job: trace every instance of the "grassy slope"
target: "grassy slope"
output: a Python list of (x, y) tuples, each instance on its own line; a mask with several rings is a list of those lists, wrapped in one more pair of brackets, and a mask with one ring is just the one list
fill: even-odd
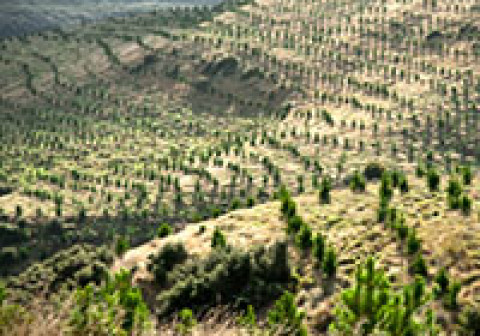
[[(395, 285), (410, 283), (412, 279), (408, 272), (409, 259), (401, 248), (395, 233), (376, 220), (376, 212), (378, 201), (378, 183), (369, 183), (366, 193), (354, 193), (348, 189), (337, 189), (333, 191), (331, 205), (319, 205), (317, 195), (305, 194), (295, 198), (300, 214), (315, 232), (322, 232), (334, 246), (339, 256), (339, 270), (337, 280), (332, 284), (324, 281), (314, 268), (310, 258), (302, 258), (292, 242), (290, 248), (292, 264), (302, 276), (302, 280), (297, 297), (299, 304), (307, 313), (310, 327), (318, 327), (331, 312), (336, 303), (340, 290), (349, 286), (356, 266), (365, 260), (367, 255), (374, 255)], [(478, 250), (480, 246), (480, 228), (478, 213), (474, 212), (471, 216), (463, 216), (457, 211), (448, 210), (444, 192), (432, 193), (427, 191), (425, 180), (410, 177), (411, 191), (404, 195), (396, 193), (392, 203), (406, 215), (407, 225), (416, 228), (419, 237), (422, 241), (422, 252), (429, 264), (429, 284), (440, 267), (446, 267), (452, 276), (463, 284), (459, 299), (462, 304), (478, 302), (480, 283), (479, 271), (480, 257)], [(139, 267), (135, 277), (137, 282), (147, 288), (151, 278), (145, 268), (148, 255), (157, 251), (167, 242), (183, 241), (189, 252), (204, 255), (210, 251), (210, 239), (214, 228), (219, 227), (225, 232), (228, 242), (233, 245), (245, 248), (256, 244), (271, 244), (276, 240), (285, 238), (285, 224), (280, 217), (279, 202), (271, 202), (246, 210), (237, 210), (217, 219), (190, 225), (178, 233), (163, 239), (157, 239), (129, 251), (121, 258), (115, 261), (113, 269)], [(477, 179), (468, 193), (478, 202), (480, 195)], [(442, 310), (441, 305), (435, 302), (436, 310), (448, 320), (450, 315)], [(201, 236), (198, 232), (200, 225), (205, 225), (207, 229)]]

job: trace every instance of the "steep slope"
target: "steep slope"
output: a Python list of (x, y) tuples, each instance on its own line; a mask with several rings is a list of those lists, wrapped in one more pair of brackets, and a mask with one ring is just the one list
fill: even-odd
[[(309, 253), (305, 254), (296, 246), (295, 239), (286, 233), (287, 225), (281, 215), (279, 202), (272, 202), (249, 209), (234, 211), (217, 219), (187, 225), (185, 229), (166, 238), (157, 239), (129, 251), (114, 263), (112, 269), (117, 271), (121, 268), (134, 269), (134, 282), (149, 289), (152, 276), (146, 269), (149, 255), (157, 253), (167, 243), (182, 242), (190, 254), (205, 256), (212, 250), (211, 243), (213, 230), (218, 227), (224, 233), (229, 244), (245, 250), (257, 245), (269, 246), (278, 240), (288, 239), (292, 266), (300, 276), (297, 298), (298, 305), (307, 313), (309, 326), (313, 330), (324, 330), (339, 299), (339, 292), (352, 284), (355, 268), (370, 256), (374, 256), (396, 287), (412, 282), (414, 278), (410, 270), (413, 260), (395, 231), (386, 224), (377, 220), (379, 182), (368, 183), (366, 192), (353, 192), (347, 188), (333, 190), (330, 204), (319, 204), (318, 195), (302, 195), (295, 198), (298, 213), (315, 233), (322, 233), (337, 252), (339, 268), (333, 286), (315, 269), (313, 260)], [(459, 211), (449, 210), (444, 191), (429, 193), (425, 180), (410, 176), (409, 181), (411, 188), (407, 193), (396, 193), (391, 204), (398, 210), (398, 215), (403, 214), (408, 227), (414, 228), (421, 242), (421, 253), (426, 259), (428, 268), (427, 285), (431, 288), (434, 283), (434, 277), (443, 266), (453, 278), (461, 282), (462, 288), (458, 297), (462, 305), (480, 303), (478, 268), (480, 260), (477, 252), (480, 244), (480, 226), (477, 212), (469, 216), (462, 215)], [(441, 318), (443, 329), (452, 331), (454, 326), (455, 315), (442, 308), (441, 302), (433, 300), (432, 304)], [(474, 187), (467, 189), (477, 205), (480, 200), (480, 190), (474, 181)], [(200, 231), (200, 227), (205, 227), (205, 232)]]

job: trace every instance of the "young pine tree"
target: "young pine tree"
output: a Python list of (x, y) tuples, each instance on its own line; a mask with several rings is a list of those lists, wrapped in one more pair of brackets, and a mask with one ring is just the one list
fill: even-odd
[(330, 192), (332, 188), (330, 179), (324, 177), (320, 185), (319, 194), (319, 200), (320, 204), (328, 204), (332, 201), (331, 200)]

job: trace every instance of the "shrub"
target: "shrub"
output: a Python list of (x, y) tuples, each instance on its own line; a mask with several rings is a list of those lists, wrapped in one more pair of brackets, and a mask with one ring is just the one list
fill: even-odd
[(318, 233), (315, 237), (313, 241), (313, 255), (316, 261), (321, 265), (322, 265), (324, 259), (326, 246), (326, 242), (324, 236), (320, 233)]
[(468, 335), (477, 336), (480, 329), (480, 309), (475, 306), (467, 306), (462, 312), (459, 317), (461, 327), (462, 331), (461, 335)]
[(319, 198), (320, 204), (328, 204), (332, 201), (331, 200), (330, 192), (332, 188), (330, 179), (324, 177), (320, 185), (319, 194)]
[(407, 241), (407, 253), (411, 255), (415, 254), (416, 253), (420, 250), (421, 244), (420, 240), (417, 238), (415, 229), (411, 229), (410, 231), (409, 229), (409, 233)]
[(158, 234), (157, 232), (158, 237), (162, 238), (166, 237), (172, 233), (172, 227), (167, 223), (162, 223), (158, 229)]
[(285, 196), (281, 196), (281, 212), (284, 217), (288, 219), (296, 215), (296, 205), (289, 195)]
[(440, 186), (440, 176), (438, 172), (433, 168), (429, 168), (427, 172), (427, 184), (430, 191), (433, 192), (438, 191)]
[(290, 268), (288, 262), (288, 255), (287, 244), (283, 242), (278, 242), (269, 248), (259, 247), (247, 252), (229, 247), (212, 251), (205, 259), (192, 259), (183, 264), (177, 264), (167, 276), (169, 287), (157, 296), (158, 311), (159, 315), (164, 315), (187, 306), (193, 308), (200, 306), (202, 310), (212, 305), (222, 303), (229, 303), (234, 307), (245, 306), (249, 304), (264, 304), (271, 298), (280, 294), (284, 284), (290, 280)]
[(419, 275), (426, 277), (428, 276), (428, 270), (426, 262), (421, 253), (417, 254), (417, 255), (413, 261), (410, 269), (411, 269), (412, 274)]
[(149, 311), (142, 297), (140, 290), (131, 286), (131, 276), (129, 272), (123, 270), (111, 277), (108, 277), (106, 283), (99, 288), (89, 285), (84, 288), (78, 289), (75, 295), (75, 306), (71, 314), (69, 323), (72, 329), (73, 334), (78, 335), (94, 334), (103, 335), (122, 335), (133, 334), (142, 335), (149, 327)]
[(385, 169), (380, 163), (374, 162), (367, 164), (367, 165), (364, 170), (364, 175), (367, 180), (380, 179), (384, 173)]
[(188, 254), (183, 244), (179, 242), (175, 243), (169, 243), (165, 244), (161, 250), (155, 255), (148, 256), (150, 261), (147, 267), (149, 271), (153, 274), (156, 282), (162, 286), (166, 284), (167, 278), (167, 274), (172, 270), (175, 265), (183, 263), (188, 258)]
[[(15, 328), (20, 325), (23, 327), (30, 324), (32, 317), (24, 308), (19, 305), (13, 304), (0, 304), (0, 335), (15, 335), (16, 333), (11, 331), (13, 329), (18, 332), (19, 328)], [(22, 334), (27, 335), (29, 331), (22, 329)]]
[(126, 237), (118, 237), (115, 244), (115, 252), (117, 256), (121, 256), (122, 255), (128, 250), (130, 246), (129, 242)]
[(182, 309), (178, 315), (178, 319), (179, 321), (175, 327), (178, 332), (182, 335), (185, 335), (190, 333), (197, 323), (197, 322), (193, 314), (192, 310), (185, 308), (186, 309)]
[(407, 193), (409, 190), (409, 186), (407, 178), (405, 175), (403, 175), (400, 180), (399, 185), (400, 191), (403, 193)]
[(386, 171), (382, 176), (382, 181), (381, 179), (379, 194), (381, 203), (388, 203), (391, 199), (393, 197), (393, 193), (392, 180), (390, 174)]
[(350, 187), (352, 191), (357, 192), (364, 192), (366, 187), (366, 185), (365, 178), (357, 171), (356, 171), (353, 176), (350, 182)]
[(472, 207), (472, 201), (467, 195), (463, 195), (461, 198), (460, 203), (460, 207), (463, 214), (463, 215), (467, 216), (470, 215)]
[(471, 168), (470, 166), (466, 166), (462, 168), (461, 169), (461, 173), (464, 186), (465, 185), (470, 185), (472, 181), (472, 173)]
[(377, 210), (377, 218), (378, 222), (382, 223), (386, 221), (388, 213), (389, 213), (388, 204), (385, 200), (381, 202), (380, 203), (379, 207)]
[(287, 291), (285, 291), (281, 297), (276, 301), (274, 306), (268, 313), (268, 322), (275, 335), (284, 335), (307, 336), (307, 331), (306, 327), (303, 323), (305, 316), (304, 312), (299, 311), (295, 303), (295, 299), (293, 294)]
[(327, 277), (331, 278), (335, 276), (336, 275), (337, 267), (337, 259), (335, 251), (333, 247), (329, 247), (326, 251), (325, 258), (323, 264), (323, 270)]
[(448, 274), (445, 268), (441, 268), (435, 277), (435, 282), (436, 284), (434, 288), (434, 292), (437, 297), (440, 297), (444, 295), (448, 292), (449, 286), (450, 281), (448, 277)]
[(426, 168), (425, 167), (422, 163), (418, 163), (417, 167), (416, 168), (416, 176), (420, 178), (424, 176), (426, 172)]
[(290, 234), (296, 234), (302, 227), (306, 225), (301, 217), (297, 215), (288, 218), (287, 223), (287, 232)]
[(78, 219), (80, 222), (84, 222), (86, 220), (87, 216), (86, 209), (83, 207), (79, 210)]
[(23, 207), (20, 205), (16, 205), (15, 210), (15, 214), (16, 218), (18, 218), (22, 217), (23, 213)]
[(297, 245), (303, 250), (308, 250), (312, 247), (313, 243), (312, 238), (312, 231), (309, 225), (305, 224), (300, 228), (300, 229), (295, 238)]
[(448, 183), (447, 190), (446, 188), (447, 194), (447, 201), (450, 208), (451, 209), (456, 209), (460, 208), (460, 197), (462, 193), (462, 187), (459, 181), (455, 178), (451, 178)]
[(407, 238), (409, 230), (408, 226), (405, 223), (405, 221), (403, 217), (401, 220), (399, 220), (395, 226), (395, 228), (397, 232), (397, 234), (400, 240), (403, 241)]
[(2, 306), (4, 301), (5, 301), (7, 295), (6, 290), (6, 289), (3, 283), (0, 282), (0, 306)]
[(458, 304), (458, 295), (461, 289), (461, 285), (459, 282), (455, 281), (450, 285), (449, 290), (446, 299), (445, 305), (450, 309), (454, 310), (458, 309), (459, 305)]
[(248, 305), (247, 308), (246, 312), (238, 318), (238, 323), (243, 326), (251, 328), (256, 326), (256, 315), (254, 309), (252, 305)]
[(225, 248), (227, 244), (225, 235), (224, 234), (218, 227), (216, 227), (213, 233), (211, 243), (211, 247), (214, 248)]
[(437, 335), (432, 311), (427, 311), (424, 322), (416, 316), (423, 310), (423, 305), (427, 302), (428, 298), (425, 293), (425, 281), (417, 276), (413, 284), (405, 286), (400, 293), (393, 292), (384, 272), (376, 269), (374, 259), (370, 257), (365, 264), (360, 266), (357, 270), (355, 284), (341, 293), (341, 302), (335, 311), (335, 320), (329, 327), (329, 331), (334, 334), (349, 335), (363, 335), (375, 333), (380, 335)]
[(403, 176), (401, 172), (397, 170), (393, 170), (393, 172), (391, 174), (392, 185), (394, 188), (399, 187), (400, 182), (402, 177)]
[(236, 199), (233, 199), (231, 204), (230, 206), (230, 210), (235, 210), (240, 209), (241, 205), (241, 201), (239, 199), (235, 198)]
[[(384, 273), (375, 267), (375, 260), (370, 256), (365, 263), (357, 268), (355, 285), (351, 288), (343, 291), (341, 295), (341, 305), (335, 310), (336, 321), (330, 325), (330, 329), (343, 332), (345, 334), (353, 335), (355, 330), (361, 330), (363, 335), (370, 333), (379, 322), (381, 317), (382, 309), (387, 305), (390, 294), (389, 289), (390, 285)], [(362, 323), (358, 329), (356, 325)]]

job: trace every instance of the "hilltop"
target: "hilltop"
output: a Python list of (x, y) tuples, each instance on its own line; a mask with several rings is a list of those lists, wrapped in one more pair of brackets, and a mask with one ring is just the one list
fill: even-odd
[(188, 6), (211, 5), (217, 3), (214, 1), (172, 1), (126, 0), (109, 0), (105, 1), (85, 0), (70, 1), (60, 0), (34, 1), (19, 0), (12, 2), (3, 0), (0, 4), (0, 38), (12, 37), (35, 33), (54, 28), (68, 29), (73, 26), (89, 23), (110, 17), (121, 16), (128, 16), (151, 11), (168, 7), (183, 6)]

